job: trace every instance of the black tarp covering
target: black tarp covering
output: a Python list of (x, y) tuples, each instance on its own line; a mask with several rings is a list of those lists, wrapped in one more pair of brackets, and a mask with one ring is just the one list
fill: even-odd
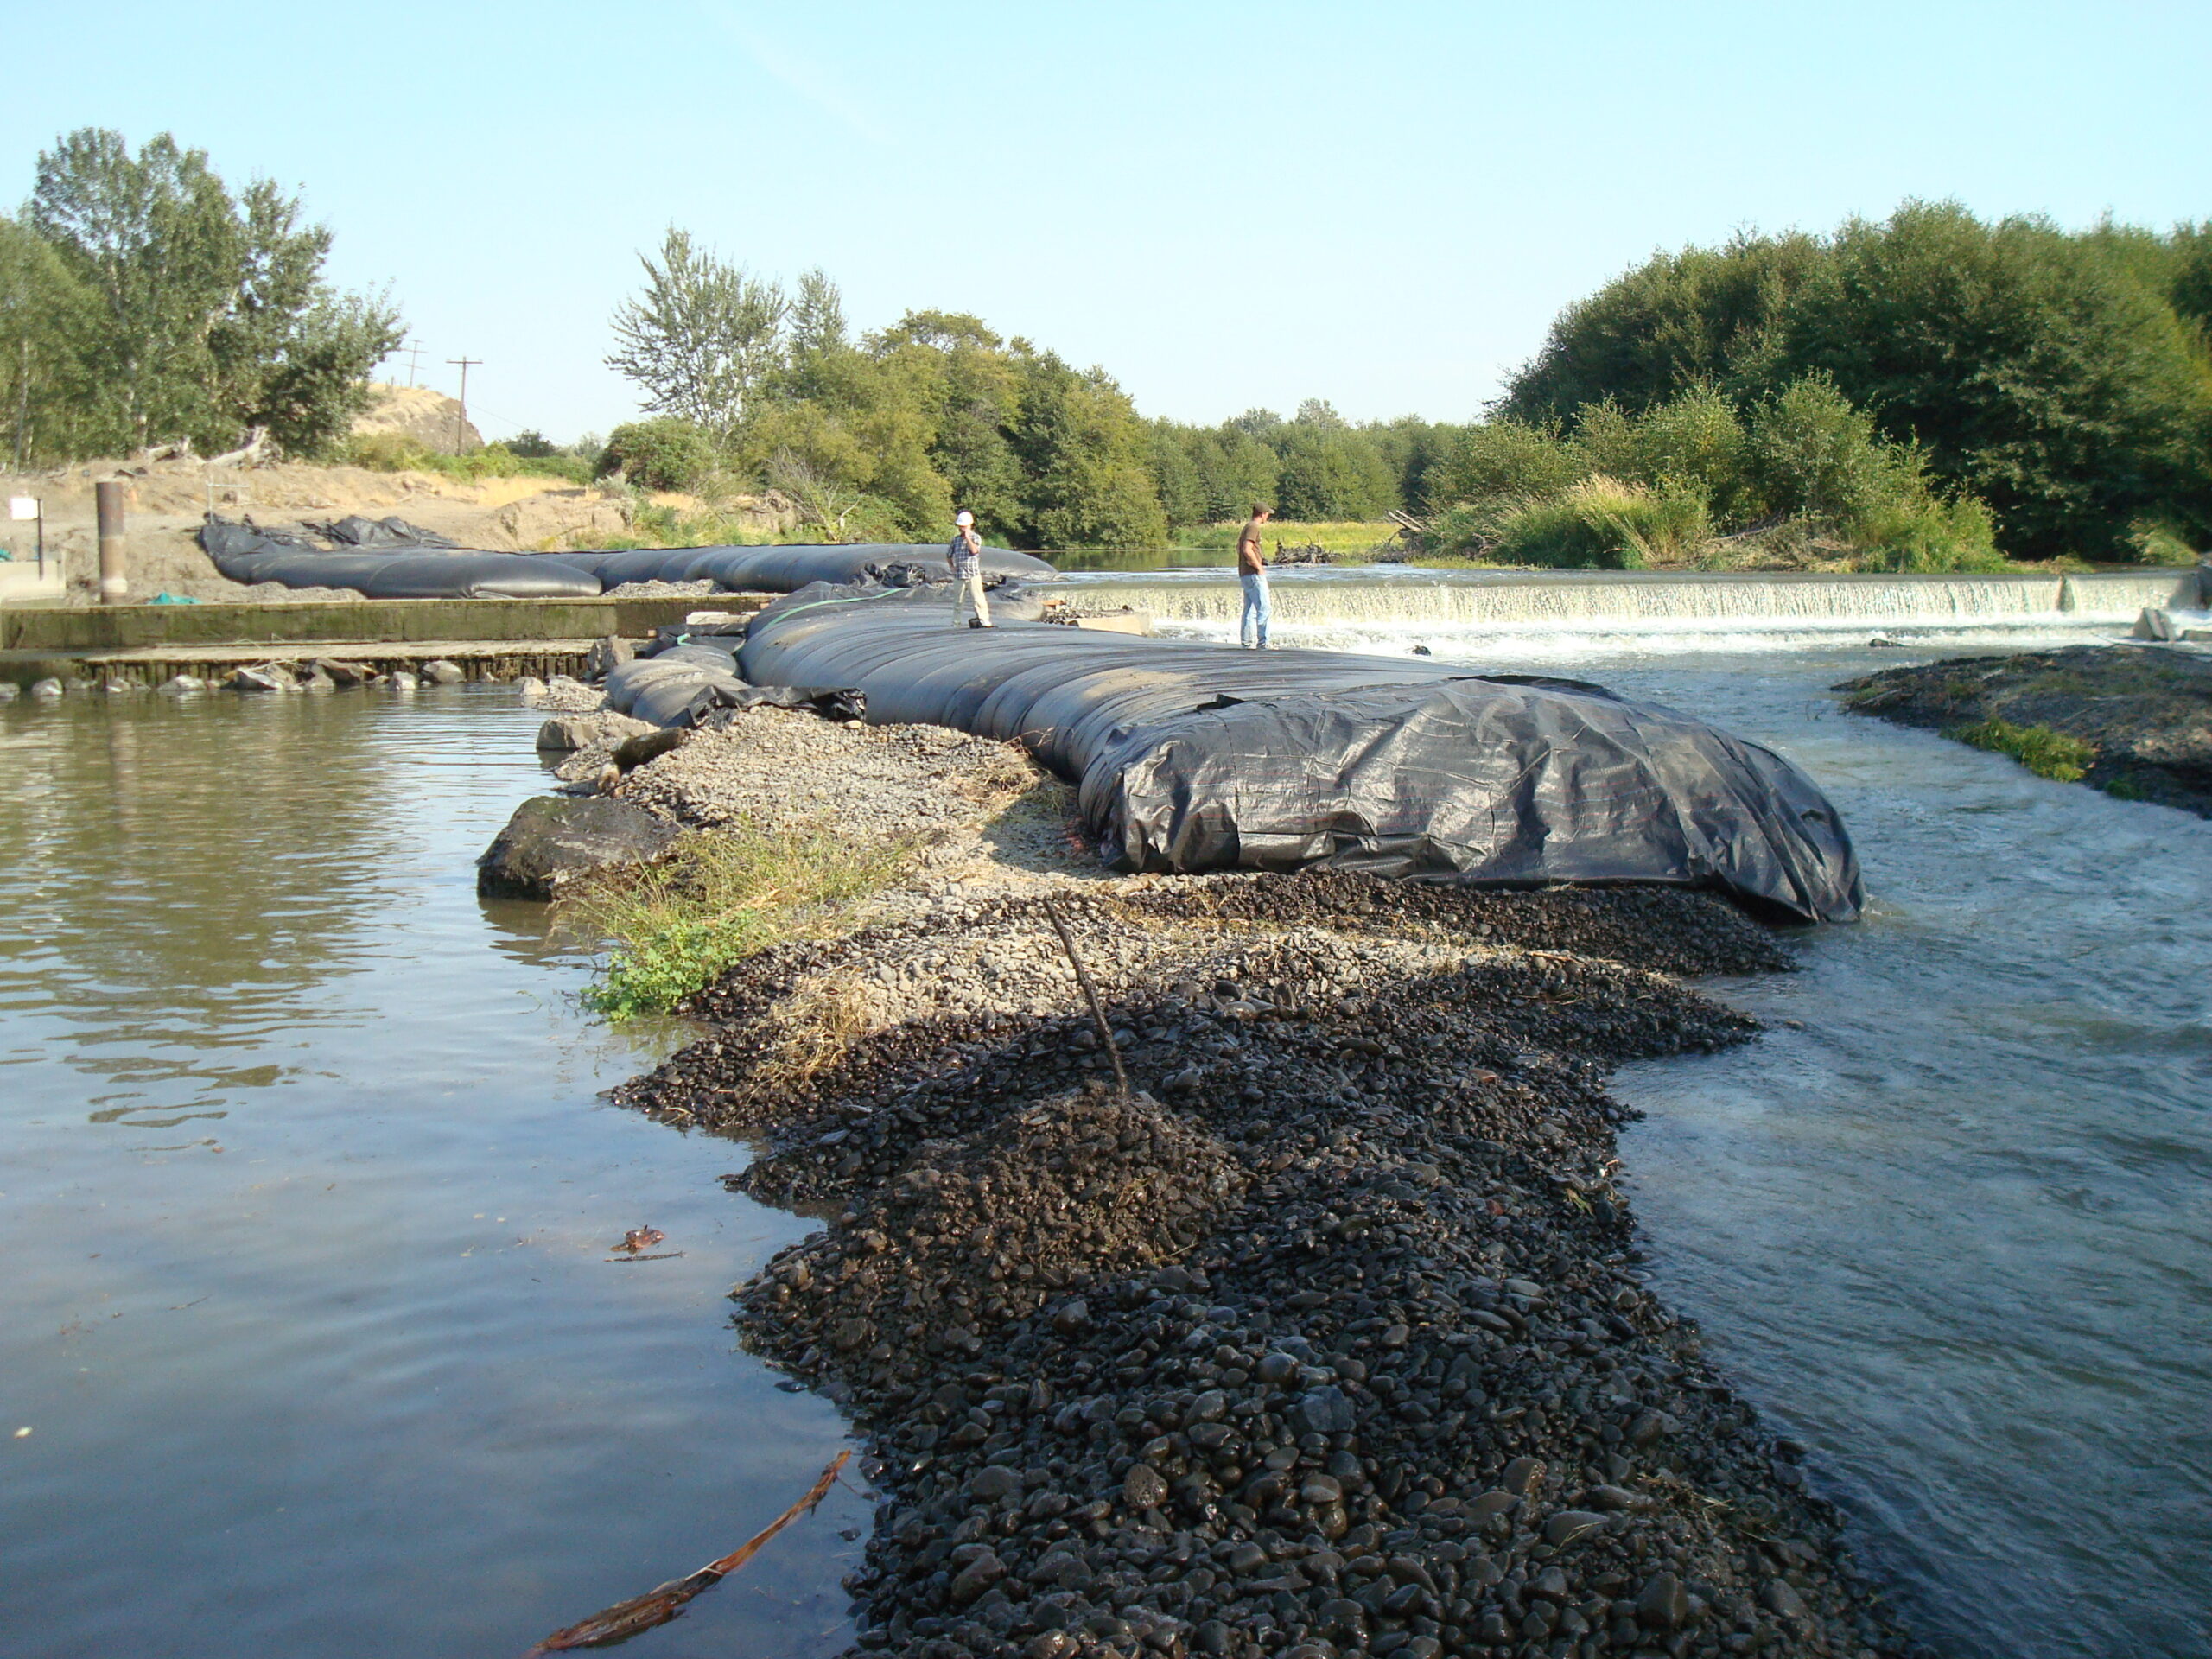
[(357, 514), (325, 523), (308, 525), (337, 544), (365, 550), (457, 550), (460, 545), (447, 537), (410, 523), (396, 516), (375, 521)]
[(694, 724), (693, 705), (703, 697), (713, 707), (715, 692), (734, 695), (747, 689), (737, 676), (732, 652), (702, 644), (675, 646), (653, 656), (617, 664), (609, 671), (604, 685), (609, 708), (619, 713), (662, 726)]
[(271, 535), (251, 525), (214, 521), (199, 531), (200, 543), (225, 578), (246, 584), (274, 582), (295, 588), (325, 587), (353, 588), (371, 598), (571, 598), (595, 596), (602, 590), (597, 577), (538, 556), (481, 551), (322, 551), (295, 537)]
[(988, 633), (952, 628), (943, 593), (820, 587), (781, 600), (754, 620), (738, 661), (742, 678), (755, 683), (855, 686), (872, 722), (931, 722), (1022, 743), (1054, 772), (1080, 785), (1082, 810), (1115, 868), (1173, 871), (1339, 866), (1388, 875), (1506, 886), (1646, 881), (1720, 889), (1770, 914), (1808, 921), (1854, 919), (1864, 900), (1856, 857), (1838, 814), (1811, 781), (1777, 753), (1672, 710), (1574, 681), (1471, 674), (1433, 662), (1307, 651), (1257, 652), (1008, 620)]

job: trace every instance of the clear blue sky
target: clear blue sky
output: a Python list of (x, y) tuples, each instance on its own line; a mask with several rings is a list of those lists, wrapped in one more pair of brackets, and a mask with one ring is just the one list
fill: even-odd
[(239, 182), (257, 171), (298, 188), (336, 233), (332, 274), (347, 286), (390, 283), (424, 349), (424, 381), (453, 389), (448, 357), (474, 356), (471, 400), (487, 432), (604, 430), (635, 410), (627, 385), (604, 366), (609, 309), (637, 284), (636, 255), (673, 222), (756, 270), (786, 277), (819, 264), (842, 283), (855, 324), (880, 326), (910, 307), (959, 309), (1116, 375), (1145, 412), (1205, 420), (1322, 395), (1352, 417), (1469, 417), (1537, 345), (1556, 309), (1658, 248), (1886, 213), (1905, 196), (1955, 197), (1985, 215), (2042, 211), (2067, 224), (2212, 218), (2212, 5), (2173, 3), (1530, 4), (880, 3), (447, 3), (36, 6), (9, 0), (0, 107), (10, 200), (28, 194), (35, 153), (67, 128), (111, 125), (136, 142), (167, 129)]

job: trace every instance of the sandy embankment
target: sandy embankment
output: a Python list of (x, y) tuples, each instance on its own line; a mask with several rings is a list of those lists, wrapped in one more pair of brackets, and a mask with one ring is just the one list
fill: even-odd
[[(271, 583), (244, 586), (224, 580), (192, 538), (209, 511), (280, 527), (359, 514), (375, 518), (394, 514), (465, 544), (511, 551), (592, 545), (627, 531), (627, 499), (538, 478), (496, 479), (472, 485), (418, 473), (379, 473), (356, 467), (286, 463), (256, 468), (213, 468), (200, 461), (84, 463), (54, 472), (0, 477), (0, 493), (39, 496), (45, 503), (48, 556), (61, 558), (72, 603), (92, 603), (98, 593), (96, 482), (118, 478), (129, 486), (126, 573), (134, 601), (166, 592), (210, 602), (354, 599), (351, 590), (288, 588)], [(7, 524), (3, 539), (17, 560), (32, 556), (31, 524)]]
[[(1621, 1060), (1751, 1041), (1758, 1027), (1674, 976), (1785, 969), (1773, 937), (1715, 899), (1660, 890), (1508, 894), (1406, 887), (1344, 874), (1124, 879), (1103, 873), (1071, 824), (1068, 794), (1011, 748), (929, 728), (831, 728), (805, 715), (758, 710), (631, 773), (621, 794), (691, 824), (832, 823), (869, 836), (927, 834), (922, 868), (842, 938), (772, 947), (694, 1000), (700, 1039), (617, 1096), (666, 1122), (741, 1132), (762, 1151), (730, 1185), (771, 1202), (831, 1207), (830, 1227), (780, 1255), (737, 1293), (747, 1342), (853, 1412), (887, 1498), (855, 1593), (861, 1649), (926, 1656), (1207, 1653), (1242, 1658), (1576, 1653), (1853, 1655), (1909, 1651), (1840, 1553), (1835, 1514), (1808, 1491), (1797, 1446), (1773, 1439), (1701, 1357), (1696, 1334), (1646, 1290), (1618, 1165), (1606, 1070)], [(1099, 990), (1133, 1093), (1124, 1099), (1041, 901), (1058, 902)]]
[[(47, 554), (63, 563), (70, 603), (95, 602), (98, 580), (95, 484), (117, 480), (129, 486), (126, 563), (131, 597), (141, 601), (164, 592), (207, 602), (354, 600), (352, 590), (237, 585), (222, 578), (192, 537), (209, 512), (278, 527), (359, 515), (378, 519), (394, 514), (470, 548), (511, 551), (546, 551), (596, 547), (630, 531), (637, 499), (626, 492), (582, 487), (543, 477), (494, 478), (473, 485), (428, 473), (290, 462), (251, 467), (180, 461), (90, 461), (41, 472), (0, 476), (0, 494), (39, 497), (45, 504)], [(376, 404), (354, 424), (355, 437), (391, 436), (444, 454), (481, 448), (481, 441), (454, 400), (425, 388), (379, 386)], [(785, 529), (787, 520), (760, 499), (742, 495), (714, 505), (770, 533)], [(0, 542), (19, 560), (33, 557), (35, 525), (0, 521)], [(656, 493), (645, 499), (690, 513), (706, 505), (690, 495)]]

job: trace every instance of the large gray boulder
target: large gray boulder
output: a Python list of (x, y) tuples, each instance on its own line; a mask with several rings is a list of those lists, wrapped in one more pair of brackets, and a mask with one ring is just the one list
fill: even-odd
[(568, 884), (591, 871), (649, 861), (664, 854), (681, 834), (675, 827), (627, 803), (603, 797), (537, 797), (523, 803), (478, 861), (478, 892), (483, 896), (547, 900), (557, 897)]
[(603, 712), (582, 715), (559, 715), (548, 719), (540, 728), (534, 745), (541, 753), (571, 753), (598, 747), (613, 747), (627, 739), (663, 729), (647, 722), (614, 713)]

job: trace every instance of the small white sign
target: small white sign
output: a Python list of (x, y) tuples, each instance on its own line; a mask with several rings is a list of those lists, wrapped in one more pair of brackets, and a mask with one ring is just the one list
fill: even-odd
[(16, 521), (29, 521), (40, 518), (40, 500), (36, 498), (23, 496), (10, 497), (9, 505), (10, 518)]

